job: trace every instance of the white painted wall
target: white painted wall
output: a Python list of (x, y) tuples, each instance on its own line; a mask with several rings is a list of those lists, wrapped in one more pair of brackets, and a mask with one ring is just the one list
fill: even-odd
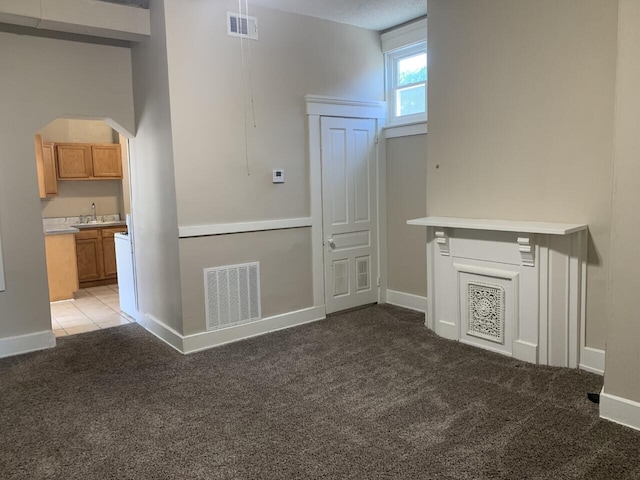
[(33, 136), (36, 132), (55, 118), (66, 116), (82, 118), (112, 118), (129, 132), (134, 132), (134, 125), (130, 53), (128, 49), (32, 37), (0, 32), (0, 63), (2, 67), (0, 78), (0, 91), (4, 92), (0, 114), (0, 218), (6, 282), (6, 292), (0, 292), (0, 338), (24, 335), (51, 329), (40, 200), (38, 195)]

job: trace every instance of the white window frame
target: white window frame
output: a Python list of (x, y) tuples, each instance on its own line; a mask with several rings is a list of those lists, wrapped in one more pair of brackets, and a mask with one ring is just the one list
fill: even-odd
[[(427, 52), (426, 41), (396, 49), (385, 54), (386, 60), (386, 75), (387, 97), (388, 109), (387, 124), (391, 126), (406, 125), (425, 122), (427, 121), (427, 97), (426, 93), (427, 87), (427, 81), (400, 86), (397, 85), (397, 66), (400, 61), (405, 58), (415, 56)], [(420, 85), (425, 85), (425, 99), (424, 112), (409, 115), (397, 116), (397, 94), (398, 90)]]
[(425, 100), (425, 113), (397, 117), (396, 112), (396, 103), (395, 70), (397, 62), (402, 58), (427, 51), (427, 18), (409, 24), (392, 30), (381, 35), (382, 47), (385, 60), (385, 88), (388, 112), (385, 130), (385, 137), (389, 138), (427, 133), (428, 81), (428, 72), (425, 87), (427, 93)]

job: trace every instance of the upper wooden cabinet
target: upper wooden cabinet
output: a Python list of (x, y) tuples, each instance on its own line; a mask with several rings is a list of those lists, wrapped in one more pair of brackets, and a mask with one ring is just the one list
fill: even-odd
[(99, 144), (99, 145), (72, 143), (65, 144), (56, 144), (57, 156), (58, 179), (63, 180), (91, 180), (122, 179), (121, 145), (117, 144)]
[(58, 195), (57, 176), (56, 153), (54, 144), (50, 142), (44, 142), (40, 135), (35, 135), (35, 147), (39, 192), (40, 198), (45, 198)]
[(122, 178), (121, 145), (95, 145), (91, 147), (92, 156), (93, 176), (103, 178)]
[(91, 177), (91, 146), (79, 144), (57, 144), (58, 174), (58, 179), (87, 179)]

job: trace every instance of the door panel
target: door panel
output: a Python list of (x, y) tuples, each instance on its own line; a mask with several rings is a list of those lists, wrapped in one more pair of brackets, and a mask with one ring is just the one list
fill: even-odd
[(375, 120), (322, 117), (321, 122), (321, 132), (323, 192), (323, 224), (325, 263), (325, 290), (327, 313), (333, 312), (377, 302), (378, 296), (377, 280), (378, 264), (377, 250), (376, 169)]

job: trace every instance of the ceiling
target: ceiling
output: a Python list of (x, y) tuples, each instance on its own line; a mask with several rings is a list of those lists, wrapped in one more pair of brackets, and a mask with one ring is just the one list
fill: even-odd
[[(427, 14), (427, 0), (248, 0), (250, 5), (258, 5), (279, 10), (328, 20), (352, 25), (377, 31), (381, 31), (423, 16)], [(101, 0), (109, 2), (145, 8), (149, 8), (149, 0)], [(239, 0), (244, 4), (245, 0)]]
[(427, 0), (249, 0), (250, 5), (253, 4), (302, 15), (310, 16), (378, 31), (382, 31), (414, 19), (425, 16), (427, 12)]

